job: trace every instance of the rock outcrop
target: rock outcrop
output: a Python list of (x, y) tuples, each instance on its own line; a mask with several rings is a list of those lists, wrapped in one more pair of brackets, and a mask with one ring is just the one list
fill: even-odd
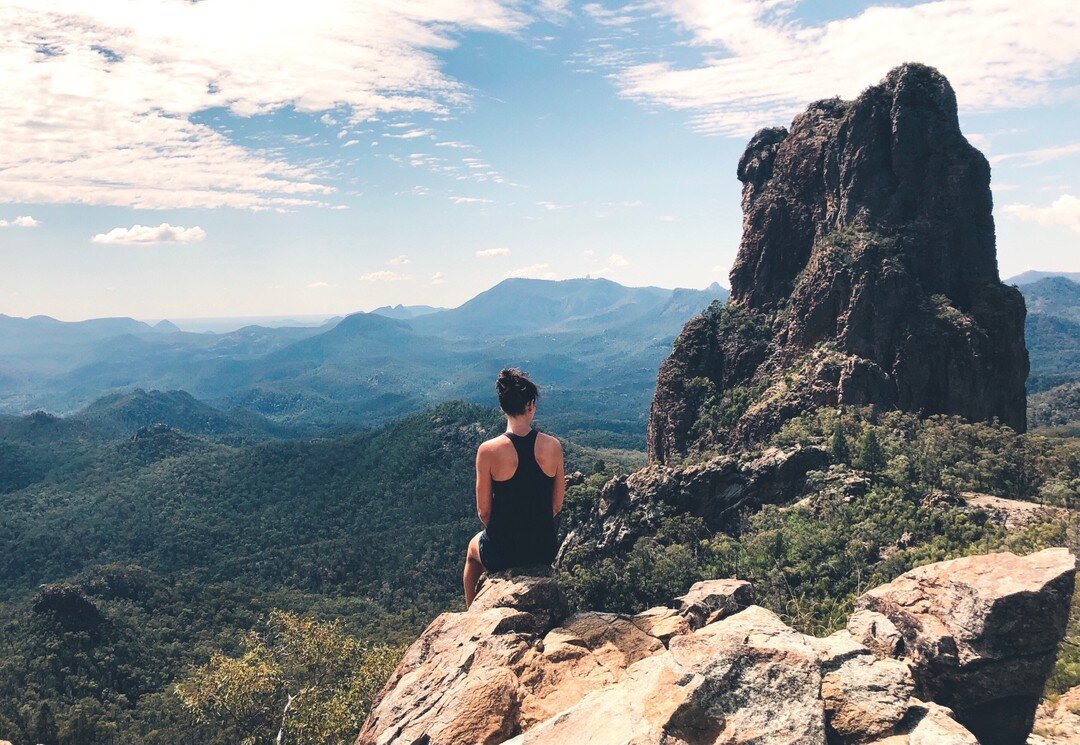
[(1063, 547), (1020, 558), (1010, 553), (996, 554), (992, 562), (981, 556), (957, 559), (915, 569), (859, 598), (847, 631), (877, 652), (904, 659), (912, 671), (919, 695), (951, 708), (959, 721), (972, 731), (983, 745), (1000, 745), (1023, 742), (1031, 728), (1043, 685), (1054, 664), (1058, 645), (1065, 632), (1073, 586), (1073, 556)]
[(1025, 383), (1029, 363), (1024, 343), (1024, 301), (1018, 289), (1001, 284), (997, 269), (989, 164), (960, 132), (954, 91), (940, 72), (922, 65), (905, 63), (852, 101), (827, 100), (814, 103), (787, 128), (762, 129), (752, 138), (738, 166), (744, 216), (743, 235), (731, 275), (731, 297), (726, 308), (715, 307), (687, 323), (660, 371), (649, 423), (649, 448), (652, 459), (666, 464), (702, 447), (741, 448), (764, 440), (790, 418), (812, 407), (837, 404), (874, 405), (926, 414), (957, 414), (972, 420), (998, 419), (1021, 432), (1025, 427)]
[(442, 614), (412, 646), (376, 701), (358, 739), (358, 745), (560, 745), (583, 742), (593, 745), (690, 745), (754, 743), (758, 745), (967, 745), (1024, 744), (1054, 650), (1062, 637), (1074, 579), (1074, 559), (1065, 549), (1052, 549), (1022, 558), (1004, 552), (923, 566), (861, 597), (846, 629), (822, 639), (798, 633), (770, 611), (754, 604), (747, 583), (727, 580), (699, 583), (678, 601), (678, 608), (655, 608), (635, 616), (588, 612), (568, 615), (553, 577), (488, 577), (469, 612)]
[(565, 566), (570, 558), (579, 563), (591, 556), (601, 557), (628, 550), (639, 537), (656, 534), (664, 518), (687, 513), (701, 518), (711, 531), (731, 531), (741, 514), (765, 504), (789, 502), (803, 491), (808, 471), (828, 468), (828, 453), (819, 447), (796, 447), (785, 450), (770, 447), (752, 459), (729, 455), (717, 456), (703, 463), (676, 468), (655, 464), (626, 475), (613, 478), (602, 487), (600, 499), (566, 537), (559, 552), (558, 565)]

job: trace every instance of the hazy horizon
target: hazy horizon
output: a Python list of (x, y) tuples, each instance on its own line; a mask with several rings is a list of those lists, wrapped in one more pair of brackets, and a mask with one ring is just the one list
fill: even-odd
[(406, 8), (375, 2), (288, 4), (106, 0), (82, 8), (64, 0), (8, 0), (1, 9), (0, 69), (6, 82), (0, 113), (0, 313), (16, 316), (173, 318), (320, 315), (398, 304), (453, 307), (506, 277), (566, 278), (590, 274), (632, 285), (699, 287), (726, 280), (742, 231), (736, 164), (750, 136), (760, 127), (784, 125), (814, 99), (854, 96), (902, 62), (919, 61), (940, 68), (956, 89), (962, 130), (991, 161), (1000, 272), (1004, 278), (1029, 270), (1080, 271), (1079, 98), (1080, 22), (1070, 3), (1048, 0), (988, 6), (968, 0), (861, 2), (657, 0), (649, 3), (487, 0), (412, 3)]

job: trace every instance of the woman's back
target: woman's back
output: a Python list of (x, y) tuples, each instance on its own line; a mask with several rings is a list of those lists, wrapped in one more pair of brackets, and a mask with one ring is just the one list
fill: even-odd
[(537, 431), (533, 428), (528, 434), (520, 436), (508, 431), (503, 435), (512, 443), (516, 456), (516, 466), (511, 476), (503, 480), (492, 478), (492, 494), (491, 515), (486, 529), (485, 566), (491, 571), (496, 570), (489, 563), (502, 567), (549, 563), (553, 562), (557, 546), (552, 505), (554, 477), (545, 473), (536, 457)]

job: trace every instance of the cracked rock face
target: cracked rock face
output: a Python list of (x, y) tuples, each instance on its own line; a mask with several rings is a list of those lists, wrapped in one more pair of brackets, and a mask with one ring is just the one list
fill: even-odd
[(989, 164), (960, 132), (954, 92), (942, 74), (924, 65), (904, 64), (852, 101), (828, 100), (814, 103), (787, 128), (764, 128), (751, 139), (737, 169), (742, 186), (743, 234), (732, 274), (729, 306), (689, 320), (660, 370), (648, 427), (651, 459), (669, 464), (693, 451), (716, 446), (732, 450), (762, 442), (790, 418), (810, 408), (835, 404), (874, 405), (926, 414), (957, 414), (972, 420), (998, 419), (1019, 431), (1025, 430), (1028, 359), (1024, 341), (1025, 306), (1018, 289), (1001, 284), (997, 266)]
[(1061, 640), (1072, 590), (1074, 560), (1064, 549), (1053, 549), (1022, 558), (1006, 553), (972, 557), (922, 567), (863, 595), (846, 629), (823, 639), (800, 634), (770, 611), (754, 604), (747, 584), (727, 579), (698, 583), (678, 601), (681, 609), (656, 607), (635, 616), (590, 612), (568, 615), (554, 578), (501, 575), (486, 580), (470, 612), (442, 614), (412, 646), (376, 701), (359, 737), (358, 745), (455, 745), (509, 743), (516, 745), (786, 745), (1023, 745), (1031, 728), (1031, 715), (1050, 668), (1045, 661)]
[(1075, 558), (1063, 547), (1021, 557), (1008, 553), (993, 554), (993, 562), (983, 557), (968, 557), (917, 568), (859, 597), (848, 631), (880, 653), (904, 660), (913, 672), (921, 696), (951, 708), (959, 719), (986, 745), (1022, 744), (1031, 729), (1043, 684), (1053, 667), (1058, 645), (1065, 632), (1074, 579)]

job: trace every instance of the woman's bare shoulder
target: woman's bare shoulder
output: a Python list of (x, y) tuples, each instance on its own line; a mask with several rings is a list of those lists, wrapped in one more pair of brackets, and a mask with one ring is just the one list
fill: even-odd
[(537, 438), (537, 445), (552, 453), (559, 452), (561, 453), (562, 447), (560, 440), (554, 436), (544, 433), (538, 433)]

